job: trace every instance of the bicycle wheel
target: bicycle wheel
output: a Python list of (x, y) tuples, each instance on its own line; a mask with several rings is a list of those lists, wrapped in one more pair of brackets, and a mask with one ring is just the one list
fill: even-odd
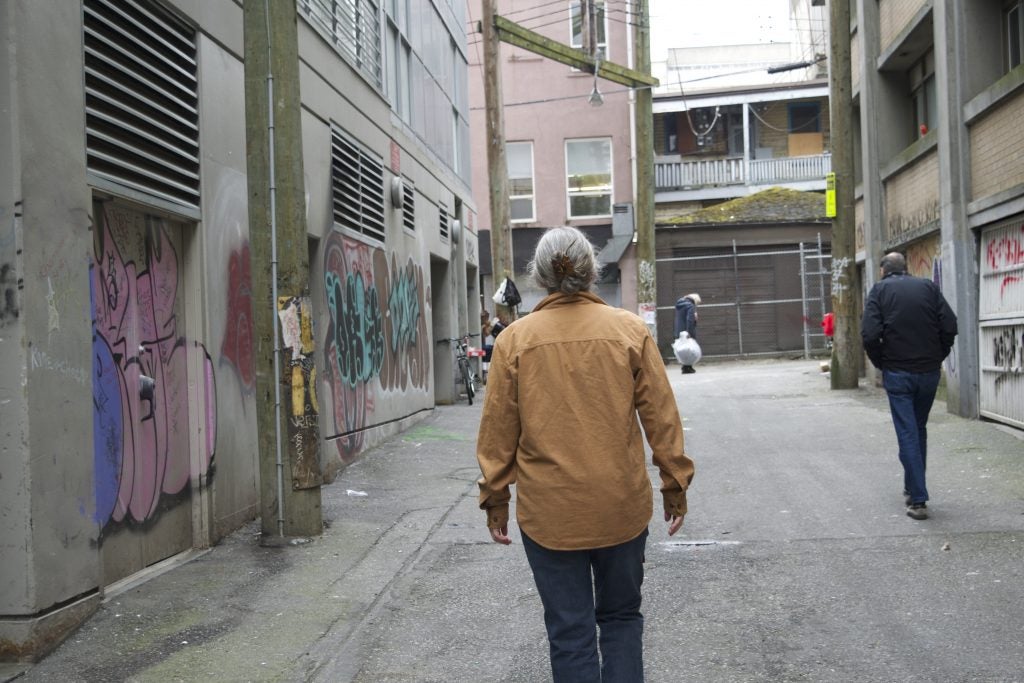
[(470, 370), (468, 360), (464, 359), (460, 359), (459, 364), (461, 373), (467, 396), (468, 404), (472, 406), (474, 394), (474, 390), (471, 371)]

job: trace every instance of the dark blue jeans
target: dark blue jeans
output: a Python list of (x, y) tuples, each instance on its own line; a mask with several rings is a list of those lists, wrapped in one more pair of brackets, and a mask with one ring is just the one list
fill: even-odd
[[(552, 672), (555, 683), (635, 683), (643, 681), (642, 641), (643, 617), (640, 611), (644, 555), (648, 533), (646, 529), (634, 539), (612, 547), (590, 550), (567, 551), (551, 550), (540, 546), (524, 533), (523, 542), (543, 605), (545, 622), (549, 641)], [(599, 627), (600, 664), (596, 633)]]
[(935, 396), (940, 377), (940, 371), (914, 373), (896, 370), (883, 370), (883, 384), (887, 393), (899, 448), (899, 458), (904, 470), (904, 489), (909, 494), (911, 503), (924, 503), (929, 499), (925, 478), (927, 455), (927, 421)]

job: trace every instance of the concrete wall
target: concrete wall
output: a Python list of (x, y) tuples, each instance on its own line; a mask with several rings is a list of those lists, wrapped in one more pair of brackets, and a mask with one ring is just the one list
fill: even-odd
[[(79, 8), (72, 3), (5, 3), (8, 59), (2, 90), (7, 93), (11, 125), (4, 130), (20, 147), (11, 158), (4, 187), (9, 196), (3, 202), (8, 227), (0, 244), (3, 263), (10, 264), (5, 281), (15, 281), (15, 312), (8, 307), (7, 319), (15, 325), (2, 329), (4, 363), (3, 385), (10, 404), (4, 404), (2, 463), (20, 489), (12, 498), (2, 497), (4, 517), (2, 545), (19, 549), (3, 558), (14, 563), (0, 591), (0, 614), (7, 618), (36, 612), (45, 621), (53, 606), (96, 590), (98, 577), (94, 546), (97, 531), (92, 519), (92, 415), (89, 304), (90, 198), (84, 183), (82, 52)], [(44, 647), (53, 640), (24, 623), (2, 621), (0, 625), (0, 656), (18, 656), (24, 647)], [(57, 625), (54, 630), (63, 634), (67, 625)]]
[[(101, 470), (116, 478), (121, 470), (103, 465), (112, 444), (94, 414), (97, 373), (90, 285), (94, 264), (105, 260), (98, 240), (114, 241), (93, 209), (93, 200), (118, 215), (152, 215), (175, 235), (176, 337), (186, 341), (188, 384), (179, 395), (178, 429), (187, 430), (192, 456), (201, 450), (216, 466), (193, 469), (184, 489), (163, 503), (192, 508), (183, 517), (194, 548), (213, 543), (258, 513), (260, 498), (252, 312), (255, 306), (272, 304), (252, 290), (247, 198), (242, 9), (234, 0), (170, 0), (167, 6), (197, 28), (201, 186), (199, 210), (180, 210), (127, 189), (96, 187), (86, 168), (82, 6), (73, 2), (45, 3), (22, 0), (0, 4), (0, 158), (7, 160), (0, 172), (0, 530), (0, 659), (37, 657), (94, 610), (108, 577), (109, 555), (122, 550), (108, 535), (114, 528), (123, 536), (145, 537), (157, 525), (103, 515)], [(441, 157), (394, 117), (386, 100), (350, 67), (301, 17), (298, 23), (308, 226), (323, 469), (328, 480), (371, 446), (429, 413), (437, 401), (450, 400), (453, 382), (437, 374), (436, 352), (450, 373), (449, 348), (435, 346), (435, 338), (453, 336), (478, 314), (477, 290), (467, 284), (479, 261), (475, 231), (463, 229), (459, 241), (440, 237), (440, 202), (461, 222), (474, 209), (467, 183), (440, 161)], [(415, 230), (404, 228), (402, 209), (386, 202), (386, 239), (383, 245), (337, 229), (331, 210), (331, 125), (334, 121), (385, 165), (385, 191), (399, 174), (415, 184)], [(342, 355), (361, 343), (380, 350), (371, 372), (355, 374)], [(147, 459), (144, 444), (131, 455)]]

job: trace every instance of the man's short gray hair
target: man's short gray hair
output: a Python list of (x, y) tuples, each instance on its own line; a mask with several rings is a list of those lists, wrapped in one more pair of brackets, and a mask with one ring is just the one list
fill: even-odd
[(904, 256), (897, 252), (892, 252), (885, 255), (882, 259), (880, 265), (884, 275), (888, 275), (894, 273), (901, 273), (906, 271), (906, 261)]
[(528, 272), (539, 287), (546, 289), (549, 293), (560, 292), (571, 295), (589, 289), (598, 276), (598, 268), (594, 248), (584, 233), (576, 228), (565, 226), (549, 229), (544, 233), (536, 247), (533, 260), (528, 264)]

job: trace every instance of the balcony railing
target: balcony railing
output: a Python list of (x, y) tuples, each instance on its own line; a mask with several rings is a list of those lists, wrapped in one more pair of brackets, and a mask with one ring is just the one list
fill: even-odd
[(663, 160), (655, 162), (655, 182), (657, 191), (671, 191), (730, 185), (762, 185), (814, 180), (824, 180), (826, 174), (831, 171), (831, 158), (829, 154), (789, 157), (745, 161), (739, 158), (708, 160)]

